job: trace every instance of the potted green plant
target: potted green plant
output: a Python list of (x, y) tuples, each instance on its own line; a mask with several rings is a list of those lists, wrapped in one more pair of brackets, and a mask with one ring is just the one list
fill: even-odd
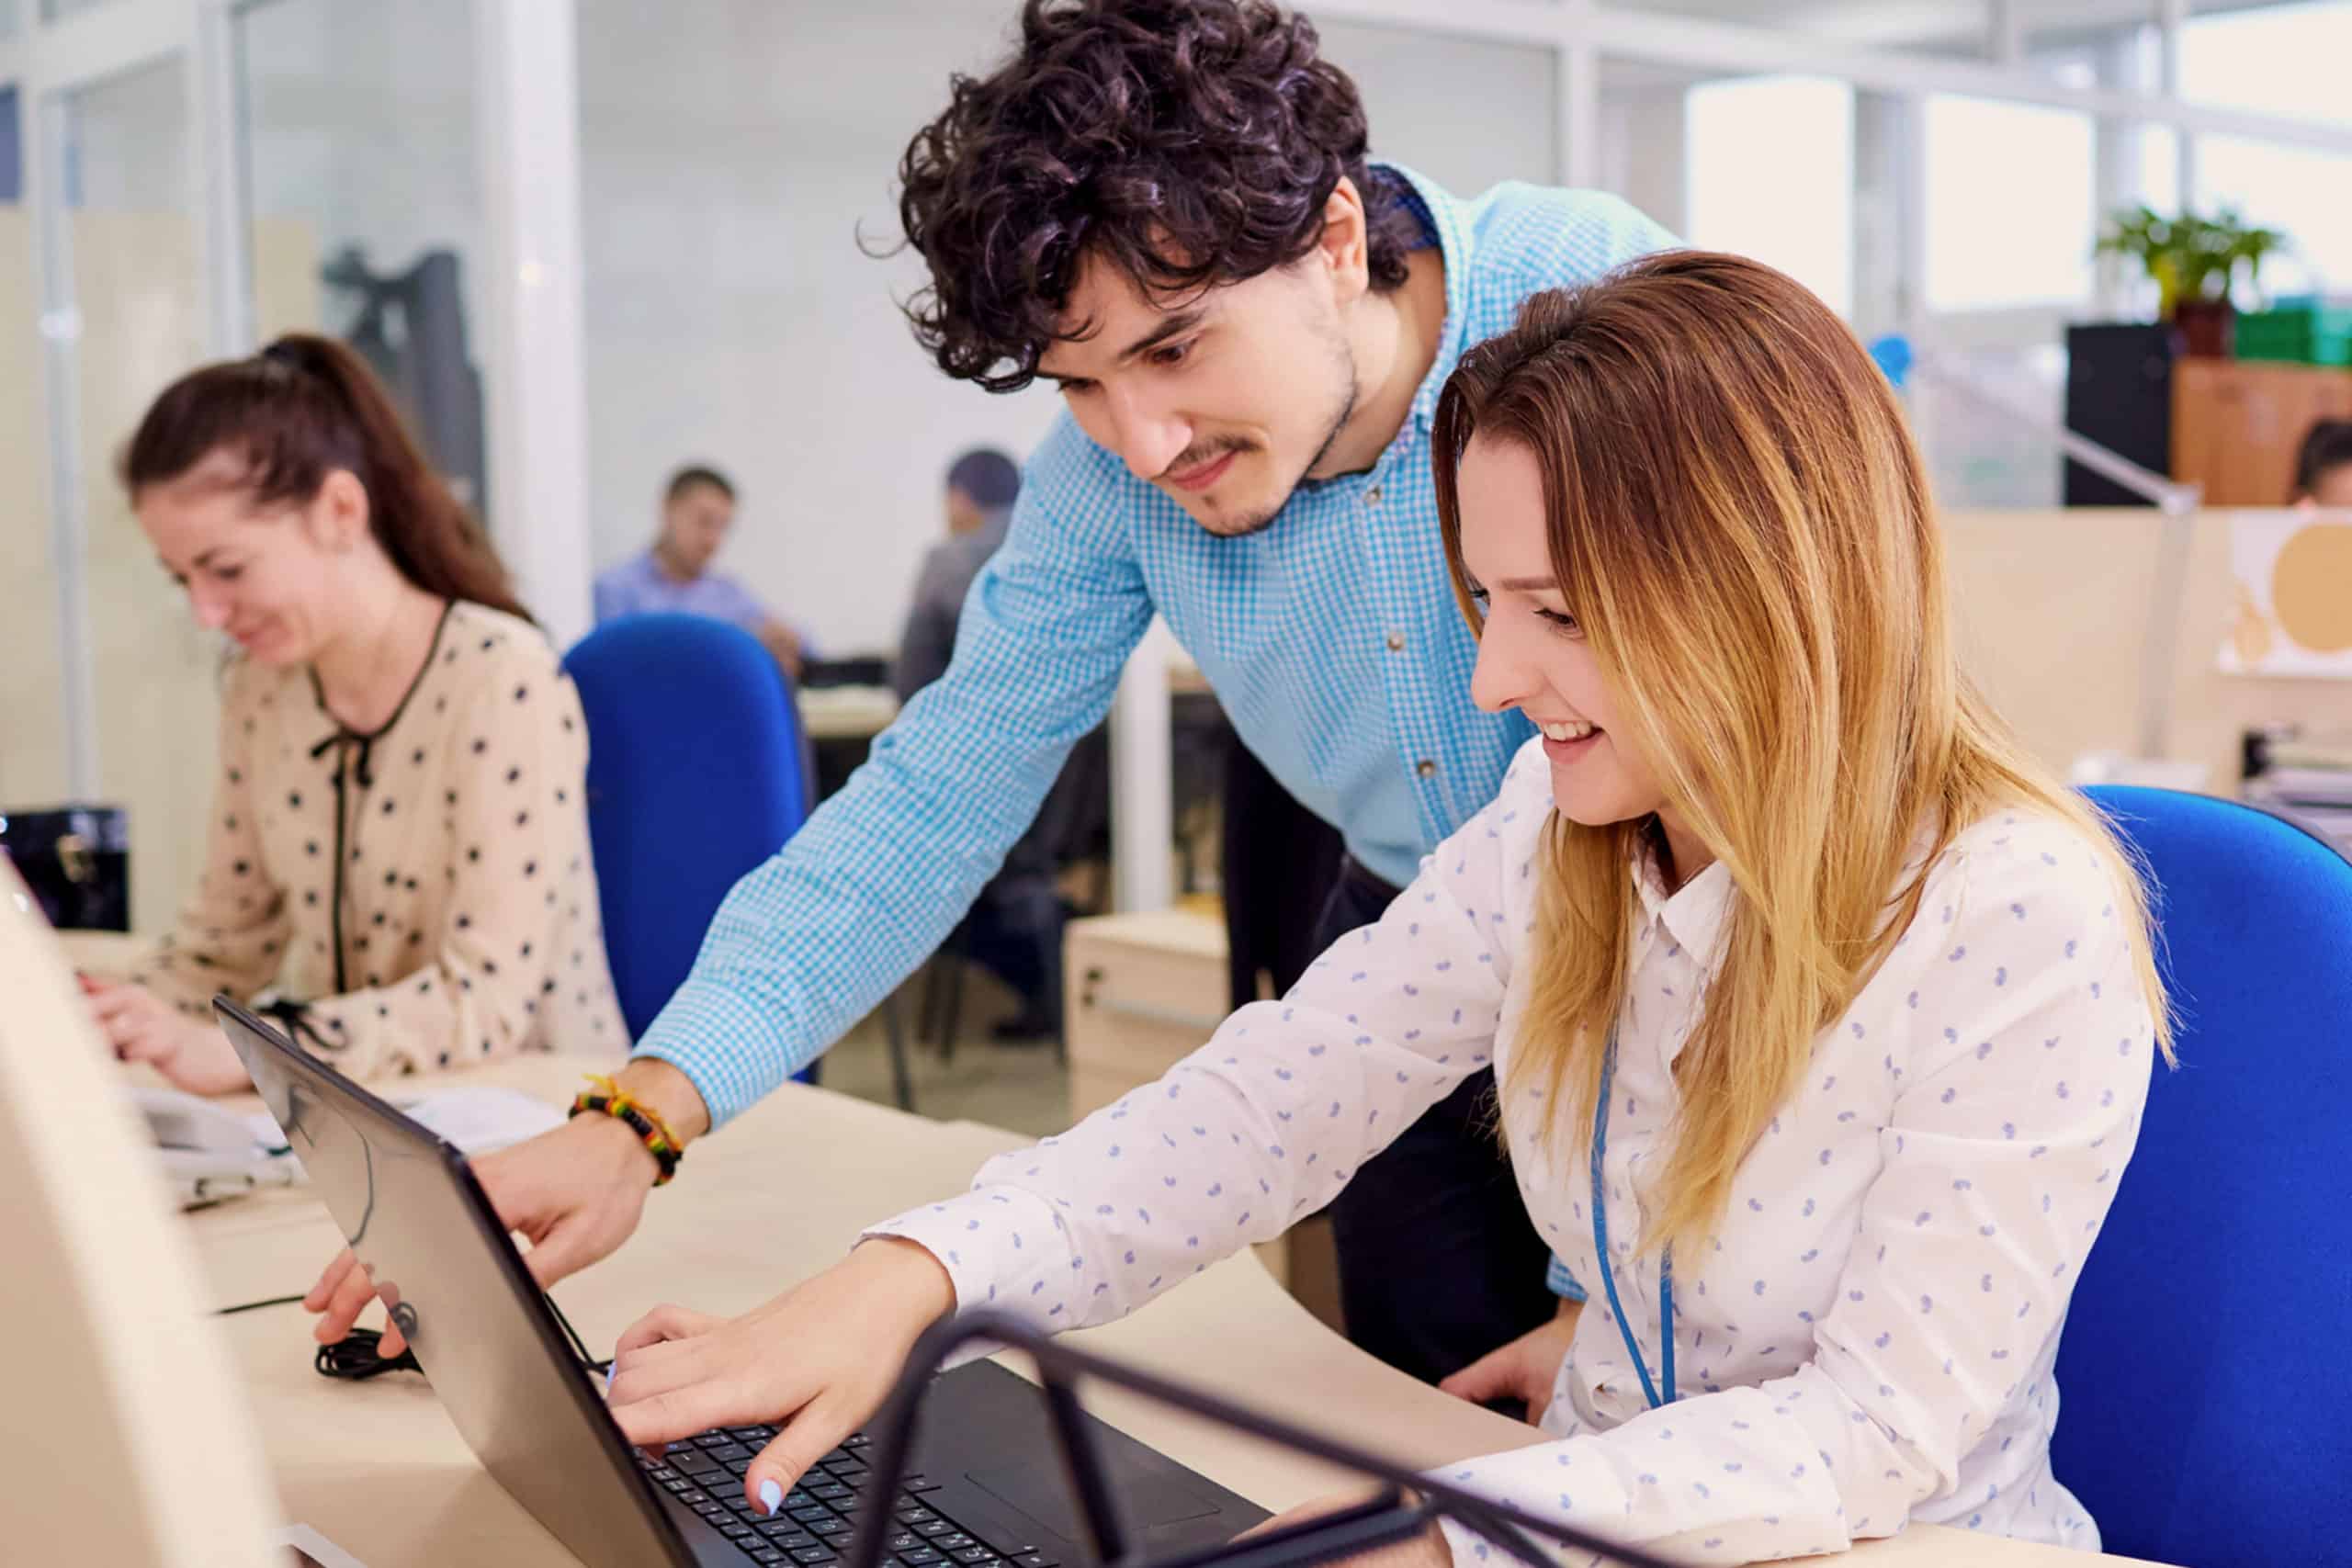
[(2096, 247), (2098, 254), (2119, 254), (2137, 260), (2159, 289), (2159, 319), (2173, 324), (2180, 333), (2185, 353), (2225, 357), (2232, 352), (2234, 321), (2233, 295), (2243, 267), (2247, 288), (2257, 288), (2263, 259), (2286, 246), (2286, 237), (2277, 230), (2246, 224), (2235, 208), (2222, 207), (2210, 220), (2188, 210), (2170, 219), (2144, 205), (2115, 212)]

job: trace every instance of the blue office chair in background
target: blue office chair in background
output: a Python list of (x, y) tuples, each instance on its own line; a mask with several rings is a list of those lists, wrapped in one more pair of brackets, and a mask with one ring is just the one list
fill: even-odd
[[(813, 769), (791, 685), (760, 641), (726, 623), (682, 615), (644, 615), (609, 623), (581, 640), (563, 660), (578, 690), (589, 732), (588, 818), (611, 972), (630, 1038), (640, 1037), (688, 974), (712, 918), (735, 882), (765, 861), (799, 829), (813, 806)], [(897, 1099), (902, 1109), (912, 1109), (911, 1083), (896, 999), (885, 1009)]]
[(2086, 793), (2144, 858), (2157, 884), (2160, 957), (2177, 1018), (2178, 1071), (2156, 1064), (2138, 1147), (2075, 1290), (2056, 1362), (2061, 1404), (2052, 1448), (2054, 1474), (2092, 1511), (2109, 1552), (2209, 1568), (2332, 1561), (2344, 1548), (2345, 1499), (2352, 1495), (2352, 865), (2331, 845), (2282, 819), (2230, 801), (2147, 788), (2102, 785)]

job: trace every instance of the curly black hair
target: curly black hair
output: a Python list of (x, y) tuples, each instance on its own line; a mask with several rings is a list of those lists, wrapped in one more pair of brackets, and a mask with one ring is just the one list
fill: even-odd
[(1368, 180), (1366, 118), (1353, 81), (1319, 56), (1314, 26), (1265, 0), (1024, 0), (1018, 52), (987, 79), (954, 76), (948, 108), (914, 136), (899, 164), (904, 239), (927, 261), (932, 282), (904, 306), (916, 336), (947, 375), (1000, 392), (1031, 383), (1087, 253), (1100, 253), (1144, 288), (1176, 295), (1251, 277), (1305, 256), (1319, 240), (1327, 201), (1342, 175), (1352, 181), (1367, 207), (1371, 283), (1381, 290), (1401, 286), (1418, 225), (1390, 186)]

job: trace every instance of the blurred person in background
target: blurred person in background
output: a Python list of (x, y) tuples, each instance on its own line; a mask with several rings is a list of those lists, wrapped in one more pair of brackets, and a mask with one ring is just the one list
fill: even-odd
[[(1056, 882), (1056, 846), (1065, 838), (1063, 788), (1057, 784), (1026, 831), (1011, 847), (999, 872), (985, 885), (964, 922), (964, 955), (982, 964), (1014, 991), (1022, 1002), (1017, 1015), (994, 1026), (994, 1037), (1004, 1042), (1051, 1042), (1061, 1036), (1061, 942), (1068, 914)], [(1019, 468), (1011, 457), (994, 448), (977, 448), (961, 454), (948, 468), (944, 496), (948, 538), (930, 550), (920, 572), (893, 672), (893, 684), (902, 704), (945, 673), (952, 660), (961, 613), (973, 581), (1004, 540), (1020, 484)]]
[(2312, 425), (2299, 449), (2290, 503), (2304, 509), (2352, 510), (2352, 420), (2322, 420)]
[(893, 673), (893, 684), (901, 704), (946, 672), (962, 609), (972, 581), (1004, 540), (1020, 484), (1019, 469), (1011, 457), (994, 448), (977, 448), (963, 453), (951, 465), (946, 477), (944, 511), (949, 538), (930, 549), (920, 571)]
[(677, 469), (665, 485), (660, 531), (649, 548), (601, 574), (594, 584), (594, 613), (598, 626), (638, 613), (681, 613), (729, 622), (759, 638), (790, 676), (797, 681), (806, 660), (815, 656), (812, 643), (801, 631), (773, 613), (738, 577), (715, 570), (714, 562), (735, 522), (738, 497), (732, 482), (714, 468), (695, 463)]

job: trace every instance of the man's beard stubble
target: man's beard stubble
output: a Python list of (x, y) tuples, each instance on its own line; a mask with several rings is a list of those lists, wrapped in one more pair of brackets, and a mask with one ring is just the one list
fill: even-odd
[(1207, 531), (1219, 537), (1238, 538), (1262, 532), (1275, 521), (1299, 486), (1321, 466), (1354, 412), (1361, 394), (1354, 366), (1344, 342), (1335, 334), (1329, 341), (1334, 353), (1333, 361), (1341, 390), (1325, 433), (1313, 456), (1305, 463), (1280, 497), (1261, 513), (1246, 513), (1223, 525), (1202, 524)]

